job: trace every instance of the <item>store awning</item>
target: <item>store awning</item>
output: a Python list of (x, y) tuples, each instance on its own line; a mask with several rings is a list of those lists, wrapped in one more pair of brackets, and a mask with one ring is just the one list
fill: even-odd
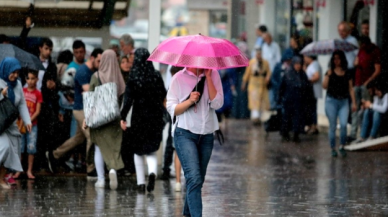
[(118, 20), (128, 16), (128, 11), (130, 3), (130, 0), (0, 0), (0, 26), (21, 26), (26, 16), (31, 16), (36, 26), (41, 27), (65, 27), (88, 28), (100, 28), (104, 25), (109, 25), (111, 20)]

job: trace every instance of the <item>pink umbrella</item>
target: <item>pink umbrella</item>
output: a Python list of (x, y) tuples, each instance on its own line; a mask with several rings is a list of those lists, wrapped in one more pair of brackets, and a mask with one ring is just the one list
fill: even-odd
[(185, 67), (216, 69), (222, 69), (239, 67), (243, 67), (249, 65), (249, 59), (243, 54), (240, 51), (234, 44), (227, 40), (209, 37), (200, 34), (196, 35), (172, 37), (162, 42), (152, 53), (148, 59), (150, 61), (154, 61), (176, 66)]

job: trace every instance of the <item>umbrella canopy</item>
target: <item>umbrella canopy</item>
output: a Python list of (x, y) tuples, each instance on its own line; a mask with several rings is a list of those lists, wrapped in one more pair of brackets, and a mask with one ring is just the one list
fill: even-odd
[(305, 46), (300, 53), (304, 55), (313, 56), (320, 55), (331, 54), (336, 50), (341, 50), (345, 52), (353, 51), (358, 49), (359, 48), (355, 45), (350, 43), (344, 40), (336, 39), (332, 39), (334, 40), (325, 40), (313, 42)]
[(11, 44), (0, 44), (0, 62), (6, 57), (13, 57), (19, 60), (20, 63), (22, 67), (27, 67), (34, 70), (38, 71), (41, 70), (45, 70), (40, 60), (36, 56), (21, 49)]
[(225, 39), (221, 39), (204, 36), (199, 34), (199, 35), (182, 36), (169, 38), (157, 46), (148, 59), (150, 61), (154, 61), (176, 66), (183, 67), (203, 68), (212, 69), (223, 69), (228, 68), (243, 67), (249, 65), (249, 59), (243, 54), (240, 51), (233, 43)]

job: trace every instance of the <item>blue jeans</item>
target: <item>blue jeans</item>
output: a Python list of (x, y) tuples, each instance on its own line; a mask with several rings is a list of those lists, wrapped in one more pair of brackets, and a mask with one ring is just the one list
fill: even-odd
[(186, 182), (186, 192), (185, 203), (183, 213), (184, 216), (189, 216), (198, 217), (202, 216), (202, 202), (201, 191), (205, 178), (207, 167), (211, 156), (214, 143), (214, 138), (213, 134), (201, 135), (192, 133), (189, 131), (177, 127), (174, 134), (174, 140), (177, 153), (183, 169)]
[(27, 153), (31, 155), (32, 155), (36, 154), (37, 150), (37, 133), (38, 129), (37, 125), (33, 125), (32, 128), (31, 132), (25, 132), (27, 133), (22, 135), (21, 149), (21, 153), (24, 153), (25, 149), (27, 149)]
[[(371, 109), (368, 109), (364, 111), (362, 126), (361, 133), (361, 138), (365, 139), (369, 137), (374, 138), (376, 138), (379, 130), (381, 118), (381, 113), (378, 112)], [(373, 122), (371, 123), (370, 121), (372, 120)], [(371, 125), (371, 129), (370, 127)]]
[(341, 145), (345, 145), (346, 143), (347, 131), (347, 127), (346, 129), (348, 119), (349, 111), (349, 103), (348, 99), (336, 99), (329, 96), (326, 97), (325, 108), (325, 112), (328, 118), (329, 122), (329, 139), (331, 148), (334, 149), (336, 145), (336, 135), (335, 135), (337, 123), (337, 119), (339, 118), (340, 126), (340, 141)]

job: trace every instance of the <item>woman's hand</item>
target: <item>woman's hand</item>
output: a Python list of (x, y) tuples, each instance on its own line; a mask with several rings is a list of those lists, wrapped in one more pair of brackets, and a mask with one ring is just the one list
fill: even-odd
[(364, 105), (366, 108), (370, 108), (371, 104), (371, 102), (370, 101), (366, 101), (365, 100)]
[(123, 131), (126, 131), (127, 127), (127, 122), (122, 120), (121, 119), (120, 125)]
[(190, 98), (189, 99), (192, 104), (196, 104), (194, 103), (198, 102), (200, 95), (200, 93), (198, 92), (193, 92), (190, 94)]
[(59, 114), (58, 117), (60, 122), (64, 122), (64, 116), (61, 114)]
[(31, 133), (32, 129), (32, 124), (28, 124), (27, 126), (26, 124), (26, 128), (29, 133)]
[(6, 96), (7, 95), (8, 87), (6, 87), (2, 90), (1, 94), (4, 96)]
[(205, 74), (206, 77), (211, 77), (212, 73), (213, 70), (211, 69), (205, 69), (204, 73), (205, 71)]
[(85, 131), (88, 127), (86, 124), (86, 120), (84, 119), (83, 122), (82, 127)]

